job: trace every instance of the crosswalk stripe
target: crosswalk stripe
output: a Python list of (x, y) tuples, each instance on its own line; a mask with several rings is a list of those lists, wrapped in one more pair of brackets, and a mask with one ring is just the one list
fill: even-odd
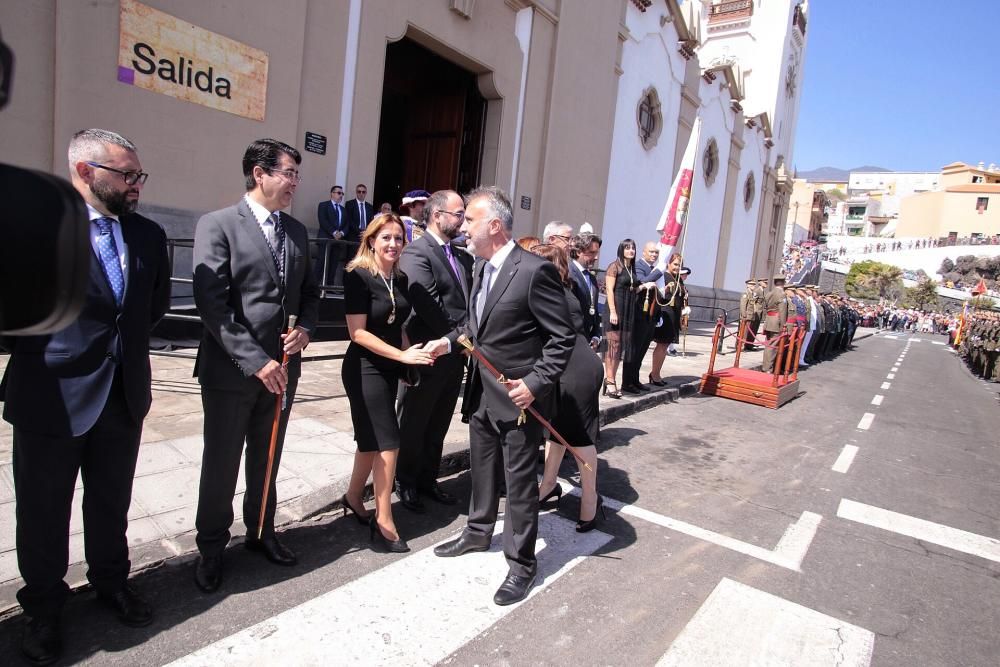
[[(503, 527), (499, 521), (490, 550), (447, 559), (436, 557), (431, 546), (205, 647), (170, 664), (177, 667), (239, 665), (302, 665), (306, 664), (431, 665), (438, 663), (524, 603), (501, 607), (492, 603), (492, 596), (509, 570), (500, 545)], [(553, 513), (539, 516), (538, 563), (538, 583), (529, 596), (529, 600), (611, 540), (611, 536), (600, 531), (575, 533), (575, 523)]]
[[(604, 503), (607, 508), (622, 514), (632, 516), (660, 526), (793, 571), (801, 571), (801, 565), (822, 520), (822, 516), (805, 510), (796, 522), (789, 525), (773, 550), (766, 549), (683, 521), (609, 498), (605, 496)], [(580, 489), (561, 482), (565, 491), (571, 495), (580, 495)]]
[(1000, 563), (1000, 540), (951, 527), (877, 507), (842, 498), (836, 516), (846, 519), (934, 544), (994, 561)]
[(859, 449), (857, 446), (851, 445), (845, 445), (841, 453), (838, 457), (832, 468), (833, 471), (841, 473), (846, 473), (849, 469)]
[(874, 646), (873, 632), (724, 577), (657, 663), (657, 667), (681, 667), (755, 665), (819, 666), (866, 667), (870, 665)]

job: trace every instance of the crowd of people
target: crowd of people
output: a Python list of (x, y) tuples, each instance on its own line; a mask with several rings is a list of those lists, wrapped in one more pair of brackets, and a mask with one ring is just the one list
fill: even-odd
[[(790, 344), (793, 336), (803, 334), (798, 356), (798, 367), (805, 368), (832, 358), (841, 352), (849, 349), (861, 319), (856, 302), (833, 292), (820, 293), (817, 285), (788, 285), (783, 273), (771, 278), (770, 287), (765, 279), (749, 279), (745, 281), (746, 289), (740, 300), (740, 316), (744, 350), (764, 349), (762, 371), (772, 374), (778, 365), (778, 372), (789, 370), (780, 365), (788, 359), (779, 359), (780, 337), (785, 336), (784, 345)], [(762, 330), (765, 338), (762, 342), (758, 337), (758, 330)], [(734, 345), (742, 344), (738, 339)]]
[(818, 256), (817, 246), (813, 245), (786, 244), (783, 252), (782, 265), (781, 271), (787, 280), (793, 280), (800, 272), (814, 264)]

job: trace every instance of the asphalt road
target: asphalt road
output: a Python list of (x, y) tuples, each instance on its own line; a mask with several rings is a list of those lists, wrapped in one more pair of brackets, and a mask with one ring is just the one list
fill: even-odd
[[(284, 541), (301, 555), (296, 568), (279, 569), (237, 546), (229, 550), (224, 588), (216, 595), (202, 595), (193, 586), (191, 560), (178, 560), (138, 577), (136, 584), (156, 606), (157, 620), (146, 630), (123, 629), (87, 592), (74, 595), (64, 615), (68, 662), (117, 665), (202, 664), (472, 664), (687, 665), (757, 664), (996, 665), (1000, 659), (1000, 419), (998, 388), (973, 378), (936, 335), (877, 336), (858, 343), (856, 350), (802, 372), (800, 397), (776, 411), (723, 399), (695, 396), (614, 422), (601, 432), (599, 483), (610, 510), (596, 532), (581, 536), (571, 530), (578, 513), (577, 497), (568, 496), (543, 518), (539, 553), (544, 579), (530, 599), (513, 609), (492, 606), (491, 596), (506, 571), (498, 549), (451, 560), (433, 558), (429, 547), (460, 532), (465, 510), (438, 507), (419, 518), (398, 507), (396, 521), (414, 551), (402, 557), (370, 552), (365, 530), (350, 518), (320, 517), (284, 532)], [(20, 617), (0, 622), (0, 664), (17, 664)], [(468, 477), (464, 473), (444, 483), (453, 492), (468, 494)], [(575, 467), (568, 459), (563, 468), (567, 489), (575, 482)]]

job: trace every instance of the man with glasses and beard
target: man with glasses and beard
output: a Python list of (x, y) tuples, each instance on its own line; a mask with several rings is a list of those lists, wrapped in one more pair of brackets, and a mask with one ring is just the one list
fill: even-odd
[[(465, 324), (467, 320), (468, 294), (472, 281), (472, 257), (452, 244), (464, 221), (464, 202), (459, 193), (443, 189), (429, 196), (425, 207), (426, 229), (424, 234), (405, 247), (399, 261), (400, 267), (408, 277), (408, 297), (413, 310), (404, 328), (412, 345), (440, 338)], [(406, 389), (401, 405), (400, 425), (401, 443), (396, 475), (398, 494), (405, 508), (421, 513), (425, 511), (420, 494), (446, 505), (455, 505), (456, 498), (438, 487), (437, 481), (444, 440), (459, 396), (466, 359), (459, 349), (438, 358), (433, 366), (419, 366), (420, 383)]]
[(68, 566), (71, 505), (78, 472), (83, 476), (83, 518), (87, 575), (100, 601), (112, 609), (123, 624), (136, 628), (150, 624), (153, 612), (127, 583), (130, 566), (126, 536), (127, 520), (143, 420), (151, 405), (151, 380), (148, 350), (150, 330), (169, 308), (170, 270), (164, 231), (154, 222), (135, 213), (145, 178), (133, 143), (117, 133), (90, 128), (75, 134), (68, 148), (71, 182), (88, 207), (92, 251), (86, 302), (77, 320), (56, 334), (6, 339), (3, 343), (12, 353), (0, 389), (5, 419), (13, 425), (13, 465), (17, 516), (16, 541), (18, 564), (25, 585), (16, 594), (28, 620), (22, 640), (22, 652), (35, 665), (56, 662), (62, 651), (58, 620), (69, 591), (64, 579)]

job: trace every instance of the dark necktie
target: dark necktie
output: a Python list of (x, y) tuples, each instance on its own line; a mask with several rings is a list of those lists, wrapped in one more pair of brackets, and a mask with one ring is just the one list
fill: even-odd
[(460, 273), (457, 263), (454, 257), (452, 249), (449, 243), (446, 243), (442, 246), (451, 267), (460, 285), (462, 284)]
[(358, 200), (359, 216), (359, 226), (360, 230), (365, 230), (367, 223), (364, 205), (362, 201)]
[(285, 233), (278, 212), (270, 213), (268, 220), (273, 224), (273, 236), (265, 234), (272, 257), (279, 274), (279, 276), (283, 281), (285, 268), (284, 257)]
[(116, 300), (116, 305), (121, 306), (124, 292), (124, 278), (116, 242), (112, 230), (113, 219), (108, 217), (101, 217), (94, 221), (97, 225), (100, 232), (96, 242), (99, 257), (106, 277)]

